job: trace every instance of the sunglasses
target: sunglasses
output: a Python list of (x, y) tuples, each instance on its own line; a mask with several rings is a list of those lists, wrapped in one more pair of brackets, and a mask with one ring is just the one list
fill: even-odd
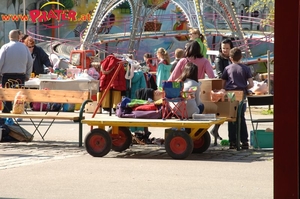
[(189, 35), (193, 35), (197, 33), (189, 33)]
[(34, 48), (34, 46), (28, 46), (28, 48)]

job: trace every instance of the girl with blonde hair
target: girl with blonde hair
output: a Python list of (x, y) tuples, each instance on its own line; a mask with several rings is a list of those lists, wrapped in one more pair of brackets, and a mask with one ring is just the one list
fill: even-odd
[(158, 65), (161, 63), (168, 65), (170, 64), (170, 57), (167, 51), (163, 48), (158, 48), (157, 53), (157, 55), (156, 53), (159, 63), (158, 61)]
[(157, 71), (156, 76), (157, 74), (156, 83), (158, 87), (162, 87), (162, 82), (168, 79), (170, 75), (170, 71), (172, 66), (170, 63), (170, 57), (167, 51), (163, 48), (159, 48), (156, 53), (158, 60)]
[(204, 39), (205, 41), (204, 35), (200, 33), (199, 29), (193, 28), (192, 27), (189, 31), (189, 34), (190, 40), (194, 40), (198, 42), (200, 46), (200, 52), (203, 56), (203, 57), (207, 58), (207, 49), (205, 45), (204, 44)]

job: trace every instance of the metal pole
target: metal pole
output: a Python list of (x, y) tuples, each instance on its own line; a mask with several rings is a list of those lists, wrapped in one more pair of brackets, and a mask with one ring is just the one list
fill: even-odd
[[(60, 38), (60, 27), (58, 27), (57, 30), (57, 38)], [(57, 10), (59, 10), (59, 4), (57, 4)], [(58, 23), (60, 22), (57, 21), (57, 25), (60, 25)], [(59, 0), (56, 1), (59, 2)]]
[(267, 50), (267, 67), (268, 81), (268, 94), (271, 94), (271, 90), (270, 85), (271, 84), (270, 81), (270, 50)]
[[(267, 50), (267, 66), (268, 80), (268, 94), (272, 94), (271, 93), (270, 90), (271, 92), (270, 84), (271, 86), (270, 79), (270, 50)], [(269, 110), (271, 110), (271, 105), (269, 105)]]
[[(26, 7), (26, 0), (24, 0), (23, 3), (23, 16), (27, 15), (26, 14), (26, 9), (25, 11)], [(26, 20), (24, 20), (24, 22), (23, 27), (24, 25), (23, 30), (23, 34), (26, 34)]]

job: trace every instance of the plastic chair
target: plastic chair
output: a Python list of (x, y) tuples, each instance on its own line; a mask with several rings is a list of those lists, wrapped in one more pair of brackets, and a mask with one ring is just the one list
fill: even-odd
[(165, 119), (170, 118), (174, 116), (182, 120), (184, 119), (188, 119), (188, 116), (186, 108), (186, 99), (183, 94), (183, 82), (167, 81), (163, 81), (162, 84), (162, 88), (164, 92), (162, 100), (162, 119)]

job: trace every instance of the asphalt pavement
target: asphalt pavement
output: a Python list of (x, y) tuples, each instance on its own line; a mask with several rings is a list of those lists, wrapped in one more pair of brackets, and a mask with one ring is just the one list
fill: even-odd
[[(141, 199), (145, 198), (188, 199), (228, 198), (246, 199), (250, 198), (261, 199), (273, 199), (273, 150), (267, 149), (260, 149), (236, 150), (228, 149), (228, 146), (221, 146), (218, 140), (218, 146), (213, 146), (213, 138), (210, 148), (202, 154), (192, 154), (185, 160), (175, 160), (168, 156), (163, 145), (157, 144), (140, 145), (135, 144), (125, 151), (120, 153), (112, 151), (102, 158), (96, 158), (89, 155), (83, 147), (78, 147), (78, 124), (73, 122), (57, 121), (52, 127), (46, 136), (44, 142), (37, 133), (32, 142), (0, 143), (0, 198), (38, 199), (45, 198), (54, 199), (59, 198), (63, 199), (86, 198), (100, 198)], [(152, 133), (149, 137), (164, 138), (164, 128), (149, 128)], [(227, 122), (220, 126), (219, 133), (224, 139), (228, 139), (227, 132)], [(33, 130), (29, 120), (23, 120), (22, 125), (29, 130)], [(269, 124), (261, 124), (259, 129), (274, 128)], [(248, 131), (252, 130), (248, 114), (246, 114)], [(89, 127), (84, 125), (84, 136), (88, 133)], [(264, 117), (258, 108), (256, 115), (260, 117)], [(91, 113), (85, 115), (91, 118)]]

